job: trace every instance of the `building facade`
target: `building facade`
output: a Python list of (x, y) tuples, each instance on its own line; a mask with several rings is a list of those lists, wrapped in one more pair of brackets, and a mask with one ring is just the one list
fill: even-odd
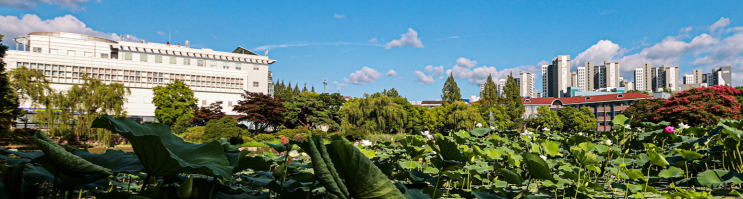
[(558, 55), (558, 57), (554, 58), (551, 65), (547, 65), (546, 75), (547, 79), (544, 79), (544, 73), (545, 66), (543, 66), (543, 83), (547, 82), (545, 86), (547, 89), (546, 96), (551, 97), (556, 97), (558, 98), (564, 96), (568, 92), (567, 88), (571, 86), (571, 82), (570, 55)]
[(539, 114), (537, 108), (541, 106), (550, 106), (550, 110), (556, 111), (561, 108), (566, 107), (572, 107), (577, 108), (588, 107), (594, 115), (597, 120), (597, 130), (602, 131), (610, 131), (613, 125), (611, 122), (615, 116), (621, 114), (630, 106), (640, 100), (653, 97), (651, 96), (635, 92), (630, 93), (623, 93), (589, 96), (581, 96), (561, 98), (545, 98), (523, 99), (523, 103), (525, 107), (525, 118), (535, 117)]
[(694, 75), (684, 74), (683, 77), (683, 84), (694, 84), (695, 80), (694, 82)]
[(645, 83), (644, 85), (645, 80), (644, 71), (643, 73), (644, 68), (635, 68), (634, 71), (634, 87), (631, 88), (634, 90), (639, 90), (644, 91), (645, 89)]
[(710, 86), (717, 85), (727, 85), (732, 84), (732, 77), (731, 66), (723, 66), (723, 67), (712, 69), (712, 85)]
[(519, 77), (515, 79), (519, 88), (519, 91), (522, 98), (537, 98), (536, 94), (535, 81), (535, 75), (529, 72), (521, 71), (519, 73)]
[[(194, 92), (195, 97), (199, 99), (198, 106), (206, 106), (213, 102), (222, 101), (223, 110), (229, 115), (235, 115), (231, 107), (237, 103), (244, 91), (266, 93), (270, 91), (269, 65), (276, 61), (239, 47), (232, 52), (223, 52), (205, 48), (198, 49), (189, 47), (188, 41), (183, 45), (176, 45), (146, 42), (115, 41), (81, 34), (53, 32), (35, 32), (25, 36), (16, 37), (16, 41), (23, 46), (22, 50), (9, 50), (4, 59), (10, 69), (23, 66), (36, 70), (41, 70), (48, 79), (52, 88), (59, 91), (67, 90), (73, 85), (82, 83), (82, 75), (88, 74), (92, 77), (101, 79), (104, 83), (121, 83), (132, 91), (124, 107), (128, 116), (154, 122), (153, 87), (163, 86), (176, 80), (184, 81)], [(22, 108), (33, 108), (30, 103), (22, 103)]]

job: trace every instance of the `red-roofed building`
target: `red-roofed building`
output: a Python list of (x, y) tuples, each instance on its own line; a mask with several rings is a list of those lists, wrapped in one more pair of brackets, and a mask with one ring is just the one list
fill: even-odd
[(590, 96), (581, 96), (562, 98), (524, 98), (523, 101), (525, 108), (524, 118), (535, 117), (538, 113), (537, 108), (541, 106), (550, 106), (550, 109), (555, 111), (563, 107), (568, 106), (576, 108), (587, 107), (593, 112), (597, 119), (597, 130), (603, 131), (610, 130), (612, 126), (611, 120), (617, 115), (622, 113), (626, 108), (633, 104), (638, 100), (653, 98), (651, 96), (640, 93), (632, 92), (630, 93), (625, 93)]

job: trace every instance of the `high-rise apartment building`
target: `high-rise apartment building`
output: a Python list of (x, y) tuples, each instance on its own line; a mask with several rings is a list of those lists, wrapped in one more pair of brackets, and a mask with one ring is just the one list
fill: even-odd
[(673, 66), (663, 65), (660, 67), (656, 67), (652, 68), (652, 87), (651, 91), (657, 92), (658, 91), (662, 91), (665, 87), (672, 91), (679, 91), (678, 78), (679, 75), (678, 66)]
[(588, 91), (586, 85), (587, 80), (586, 77), (586, 67), (577, 67), (577, 87), (579, 87), (580, 91)]
[(586, 62), (585, 61), (584, 66), (586, 72), (585, 79), (585, 91), (592, 91), (596, 89), (597, 89), (596, 82), (597, 82), (596, 77), (596, 67), (595, 67), (593, 62)]
[(706, 81), (707, 80), (703, 78), (703, 75), (702, 70), (692, 70), (693, 82), (692, 84), (696, 84), (707, 83)]
[(645, 84), (644, 86), (645, 78), (645, 74), (643, 71), (644, 68), (635, 68), (634, 71), (634, 86), (633, 88), (627, 90), (639, 90), (644, 91), (645, 89)]
[[(652, 75), (652, 64), (648, 63), (644, 63), (642, 67), (642, 71), (643, 75), (642, 74), (643, 81), (643, 85), (642, 89), (638, 89), (636, 90), (647, 91), (653, 91), (653, 81), (654, 79)], [(638, 79), (634, 80), (637, 81), (637, 80)]]
[(579, 87), (578, 84), (578, 77), (577, 72), (573, 71), (572, 73), (571, 71), (571, 80), (570, 78), (571, 82), (570, 85), (575, 87)]
[(517, 86), (519, 87), (520, 95), (523, 98), (536, 98), (535, 79), (535, 75), (529, 72), (521, 71), (519, 73), (519, 77), (515, 79), (518, 85)]
[(549, 90), (550, 81), (549, 80), (549, 65), (542, 65), (542, 92), (541, 92), (544, 97), (548, 96)]
[[(154, 122), (155, 107), (152, 103), (153, 94), (152, 87), (162, 86), (180, 79), (194, 91), (194, 96), (199, 99), (198, 106), (206, 106), (213, 102), (222, 101), (222, 106), (228, 115), (237, 115), (230, 108), (240, 100), (244, 91), (266, 93), (271, 89), (270, 83), (269, 65), (277, 61), (257, 54), (239, 46), (232, 52), (222, 52), (204, 48), (198, 49), (189, 47), (188, 41), (183, 45), (176, 45), (146, 42), (117, 41), (81, 34), (53, 32), (36, 32), (14, 39), (23, 46), (22, 50), (8, 50), (4, 59), (10, 69), (23, 66), (43, 72), (50, 82), (50, 86), (56, 90), (63, 91), (83, 82), (82, 78), (85, 73), (106, 83), (120, 83), (131, 90), (131, 95), (127, 97), (127, 102), (124, 107), (130, 117), (137, 118), (147, 121)], [(33, 109), (29, 103), (23, 103), (22, 108)]]
[(547, 78), (544, 78), (544, 73), (545, 66), (543, 66), (543, 82), (547, 82), (546, 86), (547, 88), (547, 97), (563, 97), (568, 92), (567, 88), (571, 86), (570, 61), (570, 55), (560, 55), (552, 60), (552, 64), (547, 66), (546, 74)]
[(604, 64), (603, 69), (604, 73), (600, 75), (603, 76), (605, 82), (601, 82), (606, 86), (600, 87), (603, 88), (615, 88), (620, 87), (620, 66), (618, 62), (619, 61), (605, 61)]
[(498, 92), (497, 90), (498, 96), (503, 97), (504, 91), (505, 86), (507, 81), (506, 79), (499, 79), (498, 82), (498, 86), (497, 84)]
[(723, 66), (723, 67), (712, 69), (712, 84), (710, 85), (725, 85), (732, 84), (732, 77), (731, 66)]
[(683, 77), (683, 83), (686, 84), (695, 84), (694, 81), (694, 75), (684, 74)]

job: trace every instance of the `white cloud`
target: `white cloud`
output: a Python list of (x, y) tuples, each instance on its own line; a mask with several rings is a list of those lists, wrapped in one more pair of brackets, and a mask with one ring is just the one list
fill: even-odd
[(342, 14), (336, 14), (338, 13), (334, 14), (334, 18), (338, 19), (342, 19), (346, 17), (346, 15)]
[[(530, 65), (526, 65), (513, 68), (506, 69), (499, 71), (495, 67), (491, 66), (490, 67), (486, 66), (476, 67), (477, 61), (470, 60), (466, 58), (458, 58), (456, 62), (457, 64), (450, 69), (446, 70), (446, 76), (451, 75), (455, 78), (460, 79), (467, 79), (469, 83), (473, 84), (477, 84), (484, 83), (491, 74), (494, 79), (504, 78), (508, 75), (512, 73), (518, 74), (519, 71), (523, 71), (530, 72), (537, 75), (542, 69), (535, 66)], [(434, 70), (427, 67), (426, 70), (430, 71)], [(443, 80), (443, 76), (439, 78)], [(443, 67), (440, 68), (443, 70)], [(547, 61), (543, 61), (542, 63)]]
[(349, 83), (361, 85), (368, 83), (371, 83), (377, 80), (381, 77), (381, 73), (374, 69), (365, 66), (360, 70), (358, 70), (353, 73), (351, 73), (349, 78), (344, 78), (344, 81)]
[(339, 91), (348, 86), (346, 85), (348, 84), (342, 83), (337, 82), (339, 81), (334, 81), (333, 84), (336, 88)]
[[(82, 34), (99, 37), (116, 41), (120, 38), (118, 34), (114, 33), (107, 33), (94, 30), (81, 21), (77, 18), (71, 15), (67, 15), (50, 19), (42, 20), (39, 16), (32, 14), (27, 14), (20, 18), (13, 16), (4, 16), (0, 15), (0, 33), (5, 35), (5, 42), (13, 43), (8, 46), (14, 46), (15, 42), (11, 40), (17, 36), (26, 35), (32, 32), (65, 32)], [(131, 41), (140, 41), (140, 39), (132, 35), (128, 40)]]
[(367, 41), (370, 43), (377, 43), (377, 38), (373, 38)]
[[(55, 4), (59, 5), (64, 8), (70, 8), (75, 9), (79, 8), (86, 9), (82, 4), (87, 2), (90, 0), (0, 0), (0, 7), (11, 7), (28, 10), (32, 9), (40, 3)], [(100, 3), (100, 0), (97, 1)]]
[(396, 71), (395, 71), (391, 69), (385, 74), (388, 76), (395, 77), (397, 75)]
[(537, 65), (537, 66), (541, 67), (543, 65), (550, 65), (551, 63), (545, 60), (540, 61)]
[(719, 28), (723, 28), (730, 24), (730, 20), (729, 18), (721, 17), (721, 18), (710, 26), (709, 31), (709, 32), (713, 33)]
[(397, 39), (390, 42), (386, 44), (385, 49), (390, 49), (395, 47), (410, 46), (417, 48), (424, 48), (424, 46), (421, 41), (418, 37), (418, 33), (414, 30), (411, 28), (409, 28), (407, 33), (401, 35), (401, 39)]
[(432, 76), (427, 75), (424, 73), (420, 71), (414, 71), (415, 74), (417, 78), (417, 82), (418, 81), (424, 84), (428, 84), (433, 83), (435, 82)]
[(701, 65), (707, 65), (732, 60), (734, 60), (739, 57), (743, 52), (743, 33), (739, 33), (728, 37), (722, 40), (719, 44), (714, 46), (712, 51), (710, 55), (699, 58), (692, 62), (691, 64), (696, 66)]
[(157, 31), (157, 34), (160, 35), (165, 35), (165, 32), (163, 31)]
[(477, 62), (475, 61), (470, 60), (466, 58), (461, 57), (456, 60), (457, 64), (450, 69), (446, 71), (446, 75), (451, 75), (455, 78), (468, 78), (472, 76), (472, 72), (470, 69), (476, 66)]
[(613, 43), (612, 41), (606, 40), (601, 40), (597, 43), (590, 47), (585, 51), (577, 55), (572, 61), (572, 66), (582, 66), (586, 62), (594, 62), (594, 64), (599, 65), (605, 60), (611, 60), (618, 56), (622, 55), (623, 51), (618, 44)]

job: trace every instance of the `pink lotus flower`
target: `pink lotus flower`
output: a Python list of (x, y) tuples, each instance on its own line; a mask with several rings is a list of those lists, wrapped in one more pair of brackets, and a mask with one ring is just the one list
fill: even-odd
[(673, 126), (668, 126), (665, 128), (665, 132), (671, 133), (675, 133), (676, 131)]
[(360, 143), (359, 142), (355, 142), (354, 145), (355, 146), (359, 146)]

